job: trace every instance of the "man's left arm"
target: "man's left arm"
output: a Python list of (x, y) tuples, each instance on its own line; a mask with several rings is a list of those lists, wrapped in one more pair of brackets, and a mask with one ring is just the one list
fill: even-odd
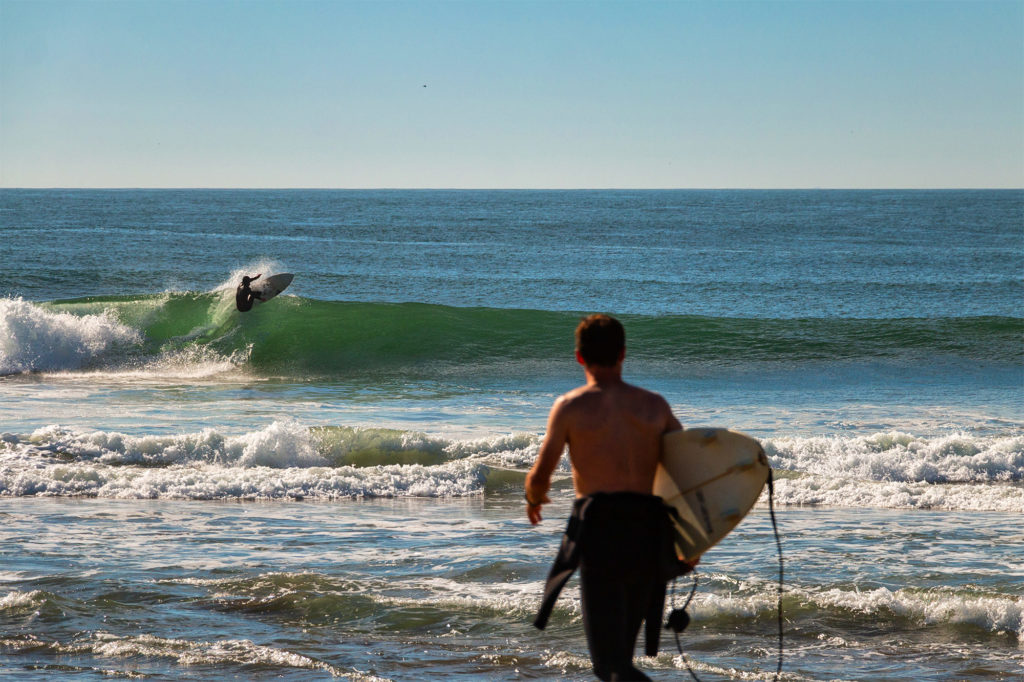
[(682, 430), (683, 427), (672, 411), (670, 406), (663, 396), (659, 396), (665, 413), (666, 424), (663, 433), (668, 433), (679, 430)]

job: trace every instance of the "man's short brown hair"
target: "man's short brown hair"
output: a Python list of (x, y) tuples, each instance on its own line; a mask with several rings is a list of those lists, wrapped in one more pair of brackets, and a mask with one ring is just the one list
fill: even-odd
[(585, 363), (591, 365), (613, 367), (619, 362), (622, 352), (625, 347), (625, 332), (621, 323), (616, 319), (604, 314), (594, 314), (582, 319), (575, 331), (576, 348)]

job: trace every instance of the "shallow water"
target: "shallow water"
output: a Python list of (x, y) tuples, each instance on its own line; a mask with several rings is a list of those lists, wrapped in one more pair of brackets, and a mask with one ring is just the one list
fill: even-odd
[[(455, 500), (400, 499), (322, 503), (296, 502), (244, 503), (46, 498), (0, 500), (4, 579), (8, 592), (2, 599), (3, 673), (76, 671), (87, 677), (132, 674), (148, 678), (248, 676), (270, 678), (435, 679), (439, 676), (490, 679), (540, 678), (589, 679), (585, 645), (579, 634), (578, 592), (572, 586), (560, 601), (551, 624), (543, 634), (529, 625), (569, 499), (562, 493), (539, 531), (526, 524), (519, 501), (511, 494)], [(1024, 534), (1016, 514), (787, 508), (779, 513), (786, 558), (784, 679), (1012, 679), (1020, 670)], [(727, 541), (707, 555), (699, 571), (699, 589), (690, 610), (693, 622), (681, 641), (690, 663), (704, 679), (770, 679), (777, 658), (775, 613), (777, 561), (767, 510), (760, 506)], [(684, 665), (667, 633), (658, 658), (640, 660), (656, 679), (677, 679)], [(689, 591), (689, 579), (678, 581), (677, 602)]]

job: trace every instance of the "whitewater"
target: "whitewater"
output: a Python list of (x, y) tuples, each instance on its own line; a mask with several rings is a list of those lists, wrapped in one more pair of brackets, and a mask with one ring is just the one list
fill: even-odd
[[(574, 581), (543, 635), (529, 625), (572, 498), (568, 461), (562, 460), (542, 527), (530, 528), (521, 503), (523, 477), (536, 456), (551, 401), (582, 379), (572, 356), (572, 329), (582, 313), (613, 312), (628, 329), (626, 379), (661, 392), (685, 426), (726, 426), (759, 438), (771, 462), (786, 569), (783, 680), (1017, 680), (1024, 671), (1024, 343), (1024, 192), (876, 192), (613, 192), (1, 190), (0, 200), (0, 482), (0, 677), (358, 679), (590, 679)], [(681, 655), (667, 634), (658, 657), (638, 660), (655, 680), (687, 679), (687, 662), (704, 679), (774, 679), (777, 560), (765, 496), (747, 520), (703, 561)], [(234, 310), (233, 289), (243, 274), (295, 272), (286, 293), (244, 315)]]

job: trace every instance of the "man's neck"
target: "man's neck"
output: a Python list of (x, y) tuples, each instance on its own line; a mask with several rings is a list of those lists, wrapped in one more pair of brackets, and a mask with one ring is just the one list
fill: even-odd
[(620, 362), (614, 366), (584, 365), (584, 369), (588, 385), (608, 386), (623, 383), (622, 378), (622, 367)]

